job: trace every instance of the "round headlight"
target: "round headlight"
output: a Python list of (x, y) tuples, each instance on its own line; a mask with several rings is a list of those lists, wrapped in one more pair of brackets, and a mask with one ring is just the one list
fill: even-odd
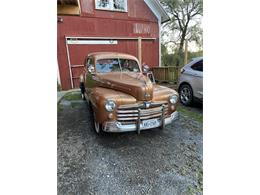
[(116, 105), (114, 101), (113, 100), (109, 100), (105, 103), (105, 107), (108, 112), (111, 112), (115, 109)]
[(176, 104), (178, 99), (178, 96), (177, 95), (173, 95), (169, 97), (169, 100), (171, 104)]

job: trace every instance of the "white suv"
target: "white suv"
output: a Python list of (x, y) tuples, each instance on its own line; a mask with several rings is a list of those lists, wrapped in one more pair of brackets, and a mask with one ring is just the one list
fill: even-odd
[(203, 101), (203, 57), (199, 57), (197, 58), (193, 58), (191, 62), (184, 66), (181, 70), (181, 74), (179, 80), (178, 89), (180, 97), (180, 100), (184, 105), (188, 106), (192, 104), (194, 100), (197, 100), (201, 102)]

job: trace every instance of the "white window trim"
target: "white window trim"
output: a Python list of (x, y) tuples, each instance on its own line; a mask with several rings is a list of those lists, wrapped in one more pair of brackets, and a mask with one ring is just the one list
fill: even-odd
[(109, 2), (109, 7), (111, 8), (105, 8), (99, 7), (97, 6), (98, 0), (95, 0), (95, 9), (100, 10), (110, 11), (121, 12), (128, 12), (128, 5), (127, 7), (128, 3), (128, 0), (124, 0), (125, 2), (125, 10), (115, 9), (113, 7), (113, 0), (108, 0)]

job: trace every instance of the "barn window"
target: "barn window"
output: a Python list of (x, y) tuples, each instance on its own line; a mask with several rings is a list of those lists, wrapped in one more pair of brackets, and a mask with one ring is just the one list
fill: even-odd
[(80, 15), (80, 7), (79, 0), (57, 0), (57, 11), (58, 15)]
[(106, 10), (113, 11), (118, 11), (127, 12), (127, 0), (96, 0), (96, 9)]

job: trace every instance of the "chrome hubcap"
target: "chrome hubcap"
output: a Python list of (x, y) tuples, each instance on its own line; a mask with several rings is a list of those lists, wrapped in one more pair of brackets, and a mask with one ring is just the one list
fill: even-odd
[(180, 96), (181, 101), (185, 104), (189, 102), (191, 99), (191, 95), (192, 97), (190, 89), (186, 87), (185, 87), (183, 88), (182, 88)]

